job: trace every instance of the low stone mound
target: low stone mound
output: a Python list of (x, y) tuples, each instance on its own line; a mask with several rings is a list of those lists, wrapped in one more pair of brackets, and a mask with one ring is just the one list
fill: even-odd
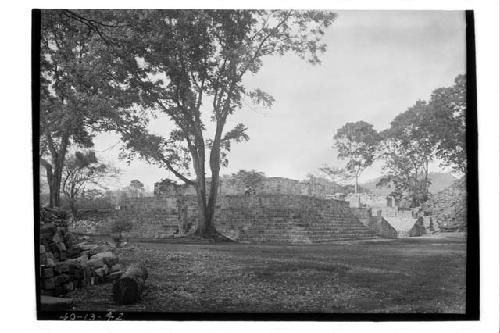
[(110, 243), (95, 244), (80, 240), (68, 230), (68, 216), (64, 211), (42, 207), (40, 211), (40, 237), (39, 278), (41, 295), (50, 297), (43, 297), (42, 306), (44, 310), (67, 305), (67, 302), (55, 297), (65, 296), (69, 292), (77, 288), (83, 288), (90, 284), (109, 282), (121, 276), (121, 267), (115, 254), (111, 252), (115, 245)]
[(439, 192), (431, 197), (422, 207), (423, 213), (431, 218), (434, 224), (434, 228), (443, 232), (450, 231), (461, 231), (465, 230), (467, 225), (466, 194), (466, 177), (464, 176), (456, 181), (450, 186), (444, 190)]

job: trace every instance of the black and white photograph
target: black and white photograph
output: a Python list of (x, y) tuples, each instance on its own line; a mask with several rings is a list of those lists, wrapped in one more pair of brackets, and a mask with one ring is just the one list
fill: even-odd
[(478, 162), (474, 10), (338, 10), (314, 9), (36, 9), (32, 10), (33, 140), (35, 278), (38, 319), (59, 320), (368, 320), (479, 320), (479, 225)]

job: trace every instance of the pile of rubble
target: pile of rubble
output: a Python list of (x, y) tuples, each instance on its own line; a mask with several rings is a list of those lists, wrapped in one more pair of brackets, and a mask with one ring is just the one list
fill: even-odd
[(99, 226), (99, 222), (94, 220), (86, 220), (82, 219), (76, 220), (72, 219), (69, 224), (70, 230), (77, 233), (86, 234), (96, 234)]
[(95, 209), (93, 210), (82, 210), (78, 212), (79, 218), (77, 219), (71, 219), (69, 222), (69, 229), (72, 233), (79, 234), (93, 235), (104, 234), (109, 234), (111, 230), (110, 229), (112, 224), (116, 218), (116, 211), (107, 209)]
[(61, 296), (76, 288), (82, 288), (94, 284), (109, 282), (119, 278), (122, 273), (118, 258), (111, 250), (113, 246), (105, 241), (100, 244), (91, 244), (86, 241), (81, 242), (68, 231), (68, 219), (65, 212), (41, 207), (40, 214), (40, 285), (42, 295)]
[(454, 182), (452, 185), (436, 194), (422, 206), (425, 215), (430, 217), (435, 225), (435, 228), (441, 231), (448, 231), (465, 230), (467, 225), (466, 221), (467, 217), (466, 206), (466, 178), (464, 177)]

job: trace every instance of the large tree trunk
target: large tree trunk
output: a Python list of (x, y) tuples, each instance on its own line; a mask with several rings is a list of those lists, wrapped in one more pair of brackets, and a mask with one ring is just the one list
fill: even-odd
[(52, 139), (49, 135), (49, 144), (51, 155), (51, 164), (42, 159), (42, 164), (46, 167), (49, 186), (50, 197), (49, 208), (60, 207), (60, 195), (61, 189), (62, 177), (67, 150), (69, 143), (69, 134), (65, 133), (62, 138), (58, 151), (54, 144)]
[(51, 195), (53, 198), (53, 207), (60, 207), (61, 205), (60, 194), (61, 190), (62, 174), (63, 165), (56, 165), (55, 170), (53, 177), (52, 191)]
[(215, 214), (217, 198), (218, 193), (219, 177), (219, 168), (214, 168), (216, 169), (211, 168), (212, 170), (212, 179), (209, 196), (207, 207), (205, 215), (205, 219), (207, 226), (207, 234), (216, 234), (216, 230), (214, 222), (215, 218)]
[[(196, 234), (203, 237), (207, 235), (209, 224), (206, 220), (206, 210), (207, 206), (206, 199), (206, 189), (205, 166), (205, 151), (204, 142), (201, 138), (196, 138), (196, 147), (191, 152), (193, 159), (193, 165), (197, 176), (195, 186), (197, 195), (198, 213), (198, 225), (196, 230)], [(200, 132), (198, 137), (202, 137)]]
[[(203, 185), (203, 189), (201, 188), (197, 188), (197, 193), (198, 213), (198, 225), (196, 230), (196, 234), (202, 236), (206, 234), (207, 227), (206, 218), (206, 204), (205, 185)], [(200, 185), (198, 183), (197, 187)]]
[(212, 176), (210, 189), (207, 207), (205, 215), (206, 226), (206, 230), (207, 234), (215, 236), (217, 233), (215, 225), (215, 215), (218, 192), (220, 177), (220, 151), (221, 139), (223, 128), (225, 122), (225, 118), (223, 118), (218, 120), (214, 140), (213, 146), (210, 155), (210, 160), (209, 162)]
[(61, 189), (62, 171), (62, 165), (60, 168), (56, 166), (54, 170), (50, 164), (45, 166), (47, 174), (47, 180), (49, 188), (49, 208), (60, 207), (60, 193)]
[(49, 206), (50, 208), (54, 208), (54, 199), (53, 195), (54, 191), (53, 186), (53, 173), (51, 164), (46, 161), (47, 160), (41, 159), (41, 163), (44, 167), (46, 171), (47, 178), (47, 182), (49, 187)]

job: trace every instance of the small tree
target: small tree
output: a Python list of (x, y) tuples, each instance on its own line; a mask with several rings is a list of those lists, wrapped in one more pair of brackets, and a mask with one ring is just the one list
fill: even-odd
[(130, 197), (138, 198), (139, 197), (143, 197), (144, 195), (145, 189), (144, 184), (140, 181), (136, 179), (137, 180), (132, 180), (131, 179), (130, 184), (127, 188), (127, 192), (129, 193)]
[(347, 123), (341, 128), (337, 132), (334, 137), (335, 141), (335, 146), (338, 151), (338, 157), (341, 159), (347, 159), (347, 163), (345, 169), (355, 180), (355, 193), (358, 193), (358, 179), (361, 173), (369, 166), (373, 164), (374, 158), (378, 143), (380, 141), (378, 133), (373, 129), (373, 125), (363, 121), (359, 121), (354, 123)]
[(104, 163), (99, 163), (93, 151), (86, 152), (77, 152), (66, 160), (66, 165), (63, 176), (62, 190), (67, 199), (74, 219), (78, 219), (78, 212), (77, 201), (86, 191), (90, 191), (98, 189), (105, 189), (104, 183), (107, 178), (112, 178), (117, 177), (119, 171), (116, 169)]
[(254, 188), (265, 179), (265, 175), (263, 172), (259, 172), (255, 170), (249, 170), (251, 171), (243, 170), (239, 170), (238, 172), (231, 175), (231, 177), (239, 182), (241, 182), (246, 188), (250, 187), (256, 189)]
[[(319, 170), (320, 172), (333, 182), (334, 186), (338, 185), (342, 185), (347, 181), (353, 178), (353, 174), (344, 168), (342, 168), (334, 166), (323, 165)], [(336, 190), (333, 191), (336, 192)]]
[(128, 218), (122, 217), (116, 220), (115, 220), (111, 226), (111, 230), (113, 239), (118, 247), (119, 247), (122, 241), (123, 237), (123, 232), (128, 232), (132, 229), (134, 225), (133, 222)]

